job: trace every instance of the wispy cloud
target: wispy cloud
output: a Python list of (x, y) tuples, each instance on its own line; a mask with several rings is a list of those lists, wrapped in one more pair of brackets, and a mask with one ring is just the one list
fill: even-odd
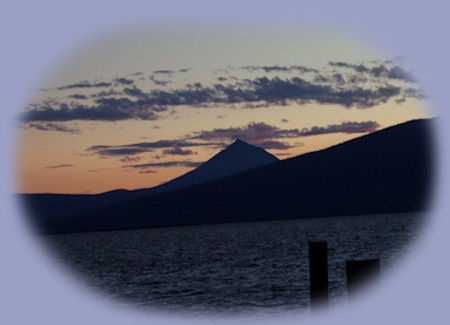
[(123, 166), (123, 168), (127, 168), (144, 169), (155, 167), (197, 167), (203, 163), (204, 162), (196, 162), (190, 161), (184, 160), (186, 161), (175, 161), (157, 162), (138, 164), (127, 165)]
[(183, 150), (179, 145), (175, 144), (171, 147), (173, 148), (163, 150), (163, 154), (168, 155), (192, 155), (196, 153), (189, 149)]
[(286, 149), (289, 145), (278, 142), (274, 142), (274, 140), (303, 137), (315, 135), (334, 133), (344, 133), (348, 134), (373, 132), (381, 126), (376, 121), (354, 122), (347, 121), (339, 124), (324, 126), (314, 126), (310, 128), (296, 129), (283, 129), (276, 126), (270, 125), (263, 122), (254, 122), (242, 127), (217, 128), (212, 130), (205, 130), (196, 132), (189, 138), (197, 140), (225, 140), (240, 139), (254, 144), (258, 144), (268, 148), (273, 148)]
[[(333, 124), (325, 126), (314, 126), (309, 128), (297, 129), (286, 129), (282, 128), (262, 122), (255, 122), (239, 127), (218, 128), (210, 130), (203, 130), (187, 134), (181, 139), (169, 139), (152, 142), (147, 142), (133, 143), (122, 145), (98, 145), (87, 148), (86, 151), (96, 154), (102, 157), (109, 157), (118, 156), (123, 157), (119, 160), (124, 163), (140, 160), (140, 158), (134, 156), (160, 149), (157, 158), (172, 155), (188, 156), (198, 154), (191, 149), (196, 147), (211, 148), (224, 148), (237, 138), (266, 149), (283, 150), (303, 145), (302, 143), (289, 143), (285, 140), (324, 134), (339, 133), (351, 134), (373, 132), (381, 126), (375, 121), (355, 122), (347, 121), (340, 124)], [(167, 167), (178, 166), (187, 161), (179, 162), (160, 162), (155, 165), (142, 164), (130, 166)]]
[(118, 78), (114, 79), (114, 82), (120, 85), (130, 85), (134, 83), (134, 80), (123, 77)]
[(181, 73), (185, 73), (191, 70), (191, 68), (181, 68), (183, 69), (173, 70), (156, 70), (152, 72), (155, 74), (170, 74)]
[(137, 172), (140, 174), (150, 174), (157, 173), (157, 171), (151, 170), (144, 170), (142, 171)]
[(275, 65), (271, 65), (273, 66), (247, 66), (241, 67), (241, 69), (253, 71), (256, 71), (261, 70), (267, 73), (276, 72), (296, 72), (303, 73), (314, 72), (318, 73), (319, 71), (320, 70), (299, 65), (283, 66)]
[[(368, 109), (390, 101), (400, 103), (409, 98), (423, 99), (424, 95), (414, 83), (414, 79), (409, 72), (392, 62), (374, 63), (353, 63), (337, 61), (329, 63), (321, 69), (299, 65), (282, 66), (276, 65), (259, 66), (251, 65), (238, 68), (229, 67), (222, 71), (225, 75), (213, 78), (221, 82), (204, 84), (194, 79), (183, 87), (170, 88), (172, 74), (187, 73), (192, 69), (164, 70), (155, 70), (146, 82), (152, 82), (149, 88), (138, 86), (130, 77), (119, 77), (108, 81), (94, 82), (84, 81), (56, 88), (56, 90), (78, 90), (75, 94), (65, 95), (66, 101), (62, 100), (43, 101), (29, 105), (26, 111), (19, 116), (23, 123), (42, 122), (63, 122), (79, 120), (100, 121), (145, 120), (155, 120), (165, 117), (165, 113), (176, 107), (194, 107), (199, 108), (220, 106), (224, 108), (256, 109), (282, 105), (302, 105), (310, 103), (321, 105), (333, 105), (349, 108)], [(245, 78), (227, 75), (230, 71), (247, 71)], [(81, 93), (91, 88), (110, 88), (94, 93)], [(167, 86), (163, 89), (154, 89), (154, 85)], [(67, 103), (67, 98), (75, 100)], [(135, 72), (134, 76), (141, 75)]]
[(82, 88), (101, 88), (110, 87), (112, 84), (109, 82), (102, 82), (92, 83), (88, 81), (82, 81), (82, 82), (71, 84), (63, 86), (57, 88), (57, 90), (64, 90)]
[(256, 144), (263, 149), (268, 149), (283, 150), (288, 149), (293, 147), (297, 147), (299, 145), (296, 145), (294, 146), (282, 141), (268, 140), (266, 140)]
[(72, 94), (67, 97), (78, 100), (85, 100), (89, 98), (89, 97), (83, 94)]
[(372, 89), (357, 87), (346, 89), (336, 89), (328, 85), (316, 84), (297, 77), (286, 79), (263, 77), (245, 81), (242, 85), (226, 85), (218, 84), (211, 87), (204, 87), (198, 84), (187, 88), (169, 91), (155, 90), (148, 92), (136, 87), (124, 88), (124, 94), (137, 99), (132, 99), (125, 97), (116, 98), (106, 97), (97, 99), (91, 106), (78, 103), (62, 104), (57, 107), (53, 105), (40, 105), (31, 108), (20, 116), (24, 122), (47, 121), (63, 121), (82, 120), (115, 121), (131, 119), (154, 120), (159, 118), (159, 113), (167, 111), (168, 107), (185, 105), (199, 107), (210, 104), (260, 104), (264, 107), (271, 105), (286, 105), (290, 103), (305, 104), (305, 103), (334, 104), (346, 107), (369, 108), (386, 102), (390, 99), (401, 96), (410, 96), (415, 94), (402, 92), (401, 87), (385, 85)]
[(154, 120), (158, 118), (157, 113), (167, 110), (166, 108), (153, 106), (145, 100), (132, 100), (124, 98), (101, 98), (97, 100), (95, 105), (90, 106), (77, 103), (69, 103), (71, 104), (62, 103), (57, 107), (50, 105), (44, 105), (37, 108), (32, 108), (21, 114), (20, 120), (24, 122), (56, 122), (54, 121), (63, 122), (79, 120), (100, 121), (117, 121), (131, 119), (150, 120)]
[(116, 169), (115, 167), (107, 167), (109, 168), (93, 169), (88, 170), (89, 173), (96, 173), (105, 171), (109, 170)]
[(47, 123), (32, 122), (34, 123), (25, 124), (21, 127), (27, 128), (31, 128), (36, 129), (42, 131), (52, 131), (68, 133), (76, 134), (80, 134), (80, 129), (71, 127), (56, 123)]
[(298, 134), (301, 136), (309, 136), (322, 134), (339, 133), (344, 133), (348, 134), (373, 132), (377, 130), (380, 126), (377, 122), (373, 121), (369, 121), (365, 122), (344, 122), (340, 124), (330, 125), (324, 127), (316, 126), (309, 128), (301, 129)]
[(190, 150), (184, 150), (181, 148), (194, 147), (222, 147), (227, 145), (221, 142), (213, 142), (209, 141), (203, 142), (198, 142), (175, 139), (172, 140), (161, 140), (153, 142), (144, 142), (113, 146), (109, 145), (100, 145), (92, 146), (86, 149), (87, 151), (92, 152), (101, 156), (131, 156), (147, 152), (151, 152), (156, 149), (165, 149), (164, 154), (181, 155), (196, 154)]
[(57, 165), (47, 166), (44, 168), (48, 169), (56, 169), (63, 168), (72, 167), (75, 165), (69, 164), (59, 164), (61, 165)]
[(354, 64), (343, 62), (337, 61), (339, 62), (329, 62), (329, 66), (340, 68), (346, 68), (351, 69), (360, 74), (368, 74), (376, 78), (381, 78), (402, 80), (408, 82), (415, 82), (415, 80), (412, 76), (412, 73), (408, 72), (399, 66), (397, 65), (390, 66), (386, 64), (380, 64), (373, 66), (369, 66), (362, 64)]
[(159, 80), (154, 77), (155, 76), (150, 76), (149, 79), (150, 80), (156, 85), (163, 86), (165, 86), (171, 83), (171, 80)]
[(141, 160), (141, 157), (126, 156), (118, 160), (121, 162), (126, 163), (135, 162)]
[(130, 156), (143, 153), (152, 151), (151, 149), (139, 148), (132, 148), (134, 147), (126, 148), (127, 147), (121, 148), (109, 148), (105, 146), (104, 148), (101, 148), (101, 146), (97, 146), (99, 147), (95, 149), (95, 153), (101, 156)]

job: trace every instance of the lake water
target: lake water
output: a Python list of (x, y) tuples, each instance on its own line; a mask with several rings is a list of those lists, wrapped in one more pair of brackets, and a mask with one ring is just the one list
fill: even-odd
[(45, 241), (56, 250), (58, 258), (82, 275), (83, 282), (104, 294), (127, 302), (136, 307), (158, 309), (173, 312), (215, 313), (238, 312), (243, 313), (309, 310), (309, 262), (308, 241), (327, 241), (328, 247), (330, 308), (335, 307), (347, 300), (345, 265), (346, 260), (379, 258), (381, 267), (381, 281), (396, 263), (401, 263), (403, 255), (408, 252), (408, 244), (418, 233), (423, 223), (423, 214), (417, 213), (325, 218), (266, 222), (193, 226), (83, 233), (45, 236)]

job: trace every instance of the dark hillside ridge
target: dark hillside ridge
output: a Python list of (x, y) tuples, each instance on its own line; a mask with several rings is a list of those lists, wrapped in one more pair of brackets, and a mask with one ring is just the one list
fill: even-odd
[(96, 208), (105, 207), (109, 205), (145, 196), (172, 191), (207, 182), (278, 161), (276, 157), (267, 152), (263, 149), (246, 143), (238, 139), (232, 144), (195, 169), (177, 178), (166, 183), (153, 188), (148, 188), (130, 191), (128, 190), (116, 190), (95, 195), (83, 194), (22, 194), (18, 196), (24, 201), (29, 213), (36, 220), (42, 221), (42, 220), (59, 218), (79, 213)]
[(366, 135), (321, 151), (306, 154), (293, 158), (277, 162), (214, 181), (167, 193), (143, 197), (104, 208), (95, 209), (86, 213), (45, 224), (42, 230), (49, 233), (104, 230), (217, 223), (258, 221), (296, 218), (419, 211), (425, 209), (432, 178), (432, 120), (415, 120)]
[(200, 166), (192, 171), (186, 174), (153, 189), (153, 193), (163, 193), (199, 184), (208, 182), (235, 174), (247, 170), (279, 161), (280, 160), (263, 149), (249, 144), (241, 140), (237, 139), (235, 142)]

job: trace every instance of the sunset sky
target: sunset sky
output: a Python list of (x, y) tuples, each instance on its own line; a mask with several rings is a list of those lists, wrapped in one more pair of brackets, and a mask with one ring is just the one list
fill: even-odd
[(237, 138), (261, 147), (281, 159), (324, 148), (370, 132), (413, 119), (432, 116), (425, 108), (424, 93), (398, 53), (388, 56), (358, 40), (349, 39), (330, 31), (307, 29), (302, 30), (210, 29), (195, 27), (182, 30), (162, 27), (130, 30), (91, 41), (70, 57), (58, 64), (45, 81), (31, 92), (29, 105), (19, 114), (17, 121), (20, 137), (18, 156), (18, 193), (98, 193), (119, 188), (132, 189), (155, 186), (187, 172), (223, 149)]

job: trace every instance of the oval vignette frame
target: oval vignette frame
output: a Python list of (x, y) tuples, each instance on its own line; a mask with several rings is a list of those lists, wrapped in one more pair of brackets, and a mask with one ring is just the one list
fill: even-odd
[[(32, 291), (31, 297), (35, 297), (36, 298), (40, 295), (39, 292), (46, 291), (46, 287), (48, 290), (48, 292), (57, 292), (62, 293), (68, 297), (68, 301), (72, 301), (74, 302), (78, 301), (83, 308), (79, 307), (73, 307), (77, 305), (73, 305), (69, 307), (64, 303), (64, 299), (54, 299), (55, 304), (55, 308), (62, 313), (57, 312), (54, 316), (59, 318), (57, 319), (64, 319), (64, 314), (71, 310), (81, 309), (82, 311), (86, 306), (88, 311), (89, 312), (81, 315), (79, 313), (78, 317), (85, 320), (90, 319), (94, 319), (102, 314), (104, 318), (105, 317), (117, 316), (122, 317), (118, 319), (124, 319), (128, 317), (136, 317), (135, 315), (124, 316), (128, 313), (125, 310), (123, 313), (114, 311), (110, 314), (110, 309), (102, 304), (100, 303), (99, 309), (87, 307), (85, 303), (82, 298), (85, 294), (84, 292), (80, 292), (80, 299), (76, 298), (68, 291), (64, 291), (65, 286), (73, 286), (70, 284), (64, 284), (64, 280), (62, 280), (59, 275), (57, 278), (58, 287), (54, 287), (52, 283), (52, 279), (47, 275), (48, 269), (55, 267), (52, 265), (42, 265), (42, 262), (49, 264), (45, 257), (40, 256), (32, 258), (28, 261), (39, 261), (37, 265), (38, 265), (37, 270), (41, 272), (42, 270), (42, 273), (33, 274), (31, 279), (46, 279), (42, 282), (38, 281), (28, 282), (32, 280), (25, 281), (25, 283), (32, 284), (28, 287), (35, 290), (37, 289), (39, 291)], [(432, 224), (429, 228), (433, 230), (437, 230), (436, 223), (442, 224), (442, 201), (438, 201), (435, 203), (437, 208), (434, 215), (436, 215)], [(39, 248), (30, 248), (30, 245), (32, 245), (32, 240), (22, 239), (20, 243), (24, 245), (20, 247), (20, 251), (26, 252), (24, 256), (31, 256), (29, 252), (36, 252)], [(350, 317), (350, 321), (360, 319), (364, 319), (364, 315), (359, 313), (359, 311), (363, 311), (367, 312), (368, 308), (364, 301), (361, 306), (355, 307), (356, 314), (351, 316), (341, 316), (344, 317)], [(439, 109), (444, 104), (439, 100), (441, 99), (439, 96), (441, 88), (437, 87), (431, 89), (436, 89), (433, 94), (437, 93), (439, 95), (433, 97), (431, 102), (434, 109), (439, 113)], [(425, 248), (421, 248), (415, 247), (418, 253), (430, 252), (429, 247), (429, 242), (433, 243), (437, 243), (436, 239), (431, 241), (430, 238), (425, 239), (425, 236), (421, 236), (424, 237), (417, 242), (425, 245)], [(44, 319), (49, 316), (45, 308), (46, 304), (39, 304), (39, 299), (34, 301), (38, 302), (38, 305), (30, 308), (31, 310), (35, 310), (39, 316), (40, 315)], [(400, 319), (402, 315), (402, 311), (410, 309), (402, 304), (402, 305), (397, 308), (397, 310), (393, 309), (387, 309), (390, 315), (395, 319)], [(444, 311), (443, 309), (439, 309), (440, 304), (438, 301), (440, 297), (436, 297), (432, 300), (437, 302), (433, 307), (424, 303), (425, 310), (438, 310)], [(17, 303), (18, 301), (17, 297), (18, 293), (12, 286), (8, 286), (7, 288), (13, 298), (13, 301)], [(11, 207), (10, 211), (15, 211), (11, 214), (16, 215), (18, 214), (15, 207), (13, 202), (9, 198), (6, 206)], [(436, 185), (435, 196), (439, 198), (442, 196), (440, 187), (443, 185), (438, 183)], [(440, 135), (441, 139), (438, 143), (439, 148), (442, 149), (443, 147), (443, 143), (446, 143), (448, 136), (444, 136)], [(411, 321), (417, 321), (421, 319), (426, 319), (420, 317), (425, 317), (425, 315), (412, 313), (411, 315), (415, 315), (415, 317), (411, 317)], [(404, 300), (407, 305), (416, 306), (414, 302), (406, 295)], [(403, 272), (409, 272), (402, 268), (395, 272), (392, 276), (396, 278)], [(425, 293), (431, 293), (432, 288), (435, 288), (439, 285), (433, 281), (430, 289), (425, 289)], [(375, 317), (372, 319), (374, 322), (381, 317), (382, 320), (383, 315), (377, 315), (370, 311), (369, 314)], [(420, 55), (415, 61), (421, 62), (425, 66), (424, 60), (423, 53), (421, 57)], [(418, 266), (415, 260), (412, 260), (407, 262), (411, 263), (411, 268)], [(435, 256), (424, 258), (427, 260), (436, 261), (438, 257)], [(380, 293), (376, 295), (375, 299), (380, 298), (380, 295), (384, 295), (384, 287)], [(424, 270), (423, 268), (418, 267), (418, 274), (423, 274)], [(12, 224), (14, 227), (22, 227), (20, 224), (19, 226), (15, 220)], [(383, 309), (387, 307), (387, 303), (380, 303)], [(443, 122), (442, 121), (437, 125), (438, 129), (442, 130), (441, 126)], [(76, 323), (75, 319), (78, 321), (81, 321), (76, 318), (71, 318), (71, 322)], [(6, 139), (10, 139), (14, 137), (8, 133)], [(21, 261), (19, 265), (30, 265), (25, 262)], [(14, 239), (9, 236), (4, 237), (9, 241)], [(17, 100), (14, 96), (11, 101), (15, 104)], [(410, 273), (409, 278), (413, 278), (415, 277), (414, 273)], [(18, 310), (20, 306), (14, 305), (14, 310)], [(430, 233), (428, 230), (424, 231), (429, 237)], [(9, 277), (15, 278), (12, 272), (11, 274), (10, 272)], [(429, 80), (431, 76), (427, 75), (425, 80)], [(352, 313), (354, 309), (350, 309), (346, 312)], [(326, 322), (330, 321), (325, 318), (321, 321)], [(14, 258), (9, 258), (13, 264), (14, 262)], [(53, 295), (49, 295), (46, 297), (52, 299)], [(91, 19), (95, 19), (95, 15), (91, 15)], [(440, 247), (436, 247), (436, 251), (440, 251)], [(20, 228), (18, 228), (16, 233), (20, 233)], [(147, 317), (151, 318), (153, 316), (146, 316), (145, 319), (148, 320)], [(166, 318), (165, 322), (170, 322), (170, 320)], [(442, 264), (444, 268), (449, 265)], [(179, 322), (180, 320), (175, 319), (174, 322)], [(420, 75), (422, 74), (416, 70), (417, 74)], [(432, 88), (435, 83), (430, 83)], [(10, 175), (5, 178), (10, 180)], [(448, 159), (445, 156), (440, 159)], [(400, 282), (403, 286), (404, 280)], [(39, 310), (37, 306), (43, 307)], [(112, 319), (111, 325), (115, 323)], [(42, 60), (42, 56), (37, 59)], [(119, 11), (116, 15), (120, 16)], [(422, 289), (424, 286), (419, 284)], [(436, 231), (437, 235), (441, 233)], [(391, 27), (393, 25), (386, 24)], [(48, 40), (48, 44), (52, 41)], [(399, 314), (395, 314), (398, 310)], [(8, 318), (11, 314), (7, 314)], [(337, 315), (338, 319), (341, 315)], [(20, 73), (25, 74), (24, 71)], [(13, 114), (15, 112), (8, 112)], [(20, 271), (17, 273), (21, 275)], [(427, 88), (430, 88), (427, 84)], [(16, 95), (16, 92), (12, 94)], [(409, 292), (406, 289), (405, 292)], [(441, 303), (443, 307), (443, 302), (441, 302)], [(9, 226), (11, 223), (8, 222)], [(358, 13), (362, 15), (359, 11)], [(446, 262), (440, 261), (442, 263)], [(8, 192), (9, 190), (4, 191)], [(95, 301), (96, 299), (91, 300)], [(29, 300), (32, 302), (33, 300)], [(426, 302), (426, 300), (422, 301)], [(137, 317), (139, 319), (140, 316)]]

